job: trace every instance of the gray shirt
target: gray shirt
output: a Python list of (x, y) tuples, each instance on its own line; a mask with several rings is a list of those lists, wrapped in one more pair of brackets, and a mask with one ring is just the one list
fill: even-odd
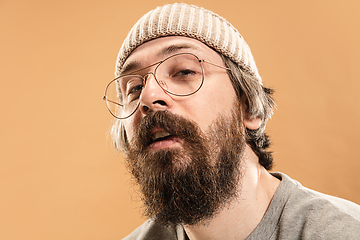
[[(260, 240), (267, 239), (271, 240), (280, 239), (284, 240), (305, 239), (347, 239), (360, 239), (360, 206), (349, 201), (320, 193), (304, 187), (296, 181), (281, 173), (272, 173), (275, 177), (279, 178), (281, 182), (272, 200), (268, 209), (260, 223), (248, 237), (247, 240)], [(125, 240), (140, 240), (144, 239), (151, 240), (158, 240), (162, 239), (171, 240), (184, 240), (188, 239), (183, 228), (180, 225), (173, 228), (167, 228), (157, 225), (150, 219), (125, 238)]]

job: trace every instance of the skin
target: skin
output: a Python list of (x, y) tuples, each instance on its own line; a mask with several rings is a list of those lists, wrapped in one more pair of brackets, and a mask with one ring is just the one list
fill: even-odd
[[(237, 98), (230, 80), (225, 70), (204, 62), (205, 79), (204, 84), (198, 92), (186, 97), (179, 97), (168, 94), (158, 85), (153, 75), (150, 74), (141, 95), (139, 109), (129, 118), (124, 120), (125, 129), (130, 142), (142, 118), (150, 112), (155, 111), (167, 110), (185, 117), (197, 123), (202, 131), (206, 132), (210, 125), (219, 115), (230, 116), (230, 111)], [(245, 239), (255, 228), (263, 217), (278, 186), (280, 181), (268, 173), (259, 163), (257, 157), (250, 147), (246, 144), (242, 162), (243, 177), (241, 180), (240, 199), (235, 200), (207, 223), (193, 226), (183, 226), (189, 238), (193, 240), (202, 239)], [(142, 44), (133, 51), (124, 64), (124, 69), (128, 68), (124, 74), (139, 70), (174, 54), (183, 52), (192, 53), (200, 58), (224, 67), (222, 59), (217, 52), (197, 40), (185, 37), (173, 36), (160, 38)], [(182, 140), (175, 137), (159, 142), (150, 146), (153, 151), (164, 148), (178, 148), (182, 147)], [(243, 113), (243, 124), (250, 129), (255, 129), (260, 126), (261, 120), (257, 118), (250, 119)], [(143, 75), (153, 71), (155, 67), (151, 67), (139, 73)], [(159, 128), (154, 128), (153, 133), (163, 130)], [(169, 51), (164, 52), (165, 48)]]

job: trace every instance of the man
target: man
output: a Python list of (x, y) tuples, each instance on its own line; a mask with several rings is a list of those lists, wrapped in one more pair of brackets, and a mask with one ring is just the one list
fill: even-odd
[(160, 7), (146, 14), (134, 25), (120, 49), (116, 67), (116, 78), (107, 87), (104, 98), (111, 113), (116, 117), (112, 129), (112, 135), (116, 148), (123, 150), (127, 158), (127, 165), (140, 187), (145, 207), (145, 213), (150, 219), (125, 239), (357, 239), (360, 234), (360, 207), (353, 203), (310, 190), (281, 173), (268, 173), (272, 165), (272, 156), (268, 149), (270, 142), (265, 132), (265, 127), (273, 108), (272, 90), (264, 87), (248, 45), (234, 27), (223, 18), (205, 9), (184, 4), (172, 4)]

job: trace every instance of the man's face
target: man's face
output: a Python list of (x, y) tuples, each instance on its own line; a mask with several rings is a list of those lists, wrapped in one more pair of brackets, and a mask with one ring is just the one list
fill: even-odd
[[(195, 224), (212, 217), (226, 203), (237, 195), (239, 185), (241, 160), (245, 144), (241, 109), (226, 70), (204, 63), (205, 82), (200, 90), (192, 95), (184, 97), (171, 96), (162, 89), (151, 75), (142, 91), (139, 108), (135, 114), (124, 121), (125, 127), (129, 141), (129, 147), (126, 152), (128, 168), (134, 176), (140, 187), (145, 205), (145, 214), (151, 217), (155, 216), (158, 221), (164, 224)], [(223, 66), (221, 58), (216, 52), (196, 40), (183, 37), (166, 37), (143, 44), (132, 53), (125, 64), (129, 64), (137, 67), (130, 70), (134, 71), (146, 67), (176, 53), (186, 52), (195, 54), (201, 59)], [(154, 70), (150, 68), (146, 70), (143, 74)]]
[[(235, 91), (227, 74), (226, 70), (203, 62), (205, 77), (204, 83), (200, 90), (194, 94), (186, 97), (182, 97), (170, 95), (163, 90), (156, 82), (153, 75), (150, 75), (142, 92), (140, 99), (140, 104), (139, 108), (134, 115), (124, 121), (127, 136), (130, 143), (133, 138), (135, 132), (139, 125), (142, 118), (151, 112), (165, 110), (184, 117), (197, 123), (202, 131), (206, 131), (210, 125), (219, 115), (225, 116), (229, 116), (231, 110), (237, 99)], [(136, 66), (128, 70), (125, 74), (138, 70), (160, 61), (173, 54), (186, 52), (195, 54), (200, 59), (204, 59), (220, 66), (225, 66), (219, 54), (204, 44), (197, 40), (185, 37), (173, 36), (175, 37), (165, 37), (153, 40), (143, 44), (134, 50), (125, 62), (124, 67), (137, 63)], [(181, 147), (182, 141), (176, 138), (171, 141), (159, 141), (152, 145), (153, 150), (166, 148)], [(149, 71), (153, 72), (155, 67), (147, 68), (145, 72), (136, 73), (145, 75)], [(154, 132), (161, 131), (161, 129), (154, 129)]]

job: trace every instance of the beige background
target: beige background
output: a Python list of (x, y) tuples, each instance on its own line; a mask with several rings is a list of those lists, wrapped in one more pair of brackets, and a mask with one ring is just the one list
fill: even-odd
[[(143, 0), (121, 1), (92, 0), (88, 1), (0, 0), (0, 102), (1, 106), (0, 175), (0, 239), (55, 239), (114, 239), (121, 239), (145, 220), (140, 217), (141, 205), (124, 168), (122, 156), (114, 153), (106, 132), (112, 119), (102, 100), (105, 86), (113, 77), (115, 59), (123, 39), (134, 22), (150, 9), (168, 2)], [(359, 69), (360, 57), (360, 3), (355, 0), (316, 0), (290, 1), (286, 0), (220, 1), (197, 0), (187, 2), (203, 6), (218, 13), (228, 19), (243, 35), (251, 47), (261, 74), (266, 85), (276, 88), (277, 109), (268, 126), (268, 133), (273, 137), (276, 166), (274, 170), (282, 171), (311, 188), (360, 203), (359, 149), (360, 119), (359, 95), (360, 79)]]

